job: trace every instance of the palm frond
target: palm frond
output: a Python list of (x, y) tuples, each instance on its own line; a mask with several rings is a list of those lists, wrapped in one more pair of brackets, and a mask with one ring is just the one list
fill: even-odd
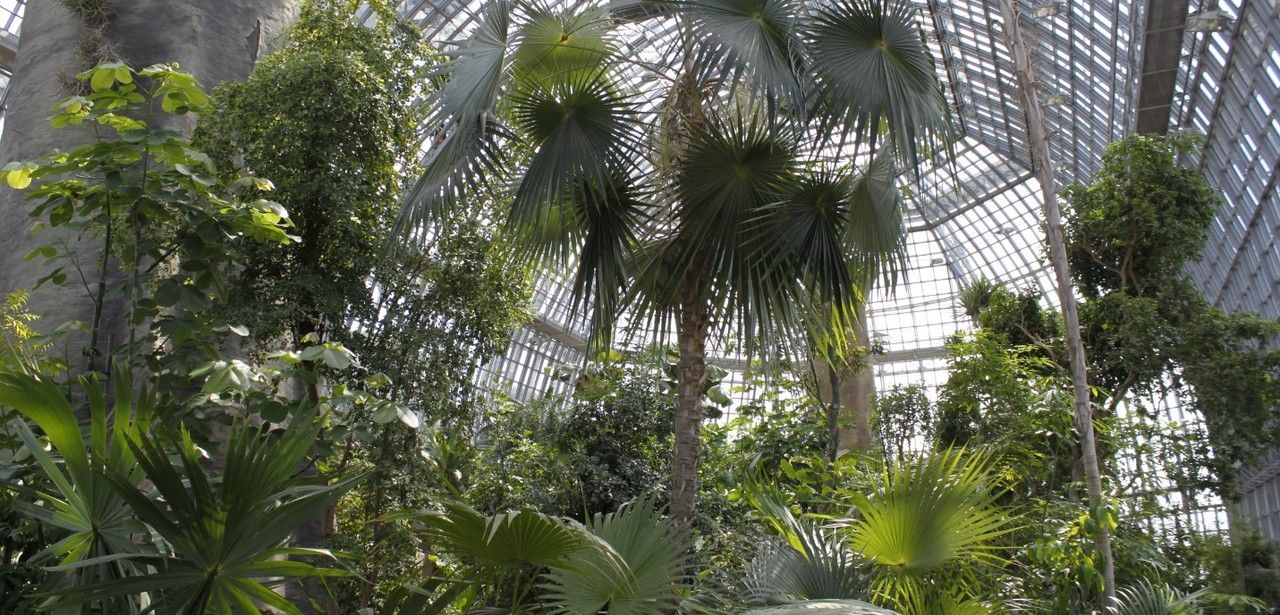
[(769, 230), (786, 248), (795, 261), (797, 273), (805, 279), (819, 301), (826, 303), (842, 303), (854, 290), (849, 265), (859, 254), (850, 251), (846, 243), (853, 199), (853, 180), (848, 174), (832, 169), (821, 169), (801, 174), (779, 200), (764, 209), (760, 223), (773, 226)]
[(884, 287), (893, 290), (900, 275), (906, 272), (906, 236), (903, 218), (902, 196), (897, 184), (897, 175), (893, 157), (882, 151), (879, 155), (873, 158), (864, 173), (853, 186), (847, 224), (846, 244), (851, 252), (854, 266), (862, 280), (861, 284), (868, 286), (878, 278)]
[(933, 592), (929, 577), (948, 564), (960, 563), (959, 568), (973, 575), (977, 566), (998, 566), (1004, 563), (994, 540), (1016, 529), (996, 502), (1002, 491), (997, 487), (989, 454), (981, 452), (971, 454), (959, 449), (950, 449), (929, 456), (885, 463), (873, 492), (855, 500), (860, 517), (847, 522), (850, 546), (872, 563), (873, 576), (872, 587), (881, 599), (892, 604), (904, 604), (919, 600), (921, 592)]
[(632, 182), (620, 172), (613, 172), (603, 185), (584, 184), (576, 196), (574, 209), (583, 222), (583, 236), (578, 256), (578, 266), (573, 285), (574, 315), (590, 309), (590, 338), (595, 348), (608, 347), (613, 325), (622, 306), (622, 295), (630, 277), (630, 262), (639, 242), (639, 236), (652, 220), (651, 208)]
[(716, 113), (693, 135), (676, 181), (678, 201), (673, 239), (667, 244), (671, 251), (655, 264), (671, 265), (682, 289), (696, 288), (709, 304), (714, 321), (737, 324), (737, 335), (750, 355), (763, 348), (779, 348), (801, 328), (807, 304), (803, 287), (783, 249), (767, 225), (756, 224), (770, 203), (776, 202), (794, 181), (795, 159), (794, 140), (788, 128), (775, 125), (750, 110), (732, 110), (727, 118)]
[(613, 24), (606, 11), (598, 7), (556, 12), (542, 6), (531, 6), (526, 9), (522, 25), (515, 36), (516, 48), (512, 58), (512, 72), (517, 80), (524, 82), (566, 83), (597, 72), (604, 66), (611, 63), (614, 47), (609, 34)]
[[(946, 104), (930, 55), (915, 22), (915, 8), (906, 0), (837, 0), (820, 6), (807, 26), (805, 36), (816, 80), (815, 101), (826, 111), (821, 115), (843, 122), (860, 142), (874, 143), (883, 121), (887, 123), (896, 153), (909, 170), (915, 170), (921, 159), (918, 144), (950, 133)], [(832, 132), (834, 125), (829, 121), (820, 133)]]
[(693, 63), (702, 71), (701, 79), (725, 82), (732, 87), (743, 80), (771, 107), (783, 105), (795, 114), (803, 111), (805, 90), (801, 76), (804, 70), (804, 44), (797, 27), (796, 18), (799, 6), (792, 0), (692, 0), (678, 4), (679, 9), (689, 17), (697, 50)]
[(442, 511), (413, 515), (421, 523), (437, 548), (471, 560), (482, 566), (506, 567), (525, 564), (552, 566), (565, 563), (571, 555), (588, 547), (591, 543), (581, 528), (556, 518), (528, 509), (487, 516), (460, 502), (445, 502)]
[(781, 541), (767, 542), (748, 567), (745, 582), (750, 600), (755, 603), (770, 604), (821, 599), (866, 598), (868, 581), (864, 570), (859, 569), (857, 557), (836, 533), (795, 518), (776, 487), (753, 481), (743, 485), (747, 500), (759, 516), (779, 534)]
[(516, 226), (547, 226), (542, 218), (571, 202), (575, 186), (605, 187), (609, 182), (611, 165), (619, 165), (635, 156), (636, 124), (628, 98), (612, 85), (604, 73), (593, 73), (560, 83), (535, 82), (512, 94), (515, 123), (521, 136), (535, 149), (517, 186), (512, 206), (511, 221)]
[(679, 602), (679, 587), (685, 581), (687, 535), (657, 511), (653, 496), (648, 496), (628, 504), (608, 515), (597, 514), (586, 524), (587, 530), (609, 548), (579, 551), (566, 563), (555, 567), (545, 576), (548, 602), (560, 611), (577, 615), (594, 615), (607, 606), (609, 613), (643, 615), (672, 611)]
[(404, 199), (396, 230), (402, 234), (411, 232), (459, 195), (463, 186), (503, 167), (494, 138), (502, 133), (493, 123), (495, 106), (507, 75), (504, 70), (510, 38), (512, 3), (508, 0), (492, 0), (481, 8), (478, 25), (467, 40), (452, 42), (457, 48), (447, 53), (449, 60), (434, 69), (433, 78), (444, 84), (428, 98), (429, 110), (425, 124), (432, 133), (429, 140), (433, 140), (424, 172)]
[[(67, 590), (73, 579), (80, 585), (91, 585), (137, 573), (139, 569), (133, 559), (147, 553), (132, 538), (144, 529), (125, 502), (102, 476), (107, 470), (137, 478), (140, 474), (136, 459), (126, 443), (131, 437), (146, 430), (154, 410), (155, 397), (144, 385), (134, 398), (130, 374), (123, 368), (115, 370), (112, 382), (116, 394), (114, 408), (109, 410), (97, 376), (80, 378), (89, 412), (88, 434), (83, 433), (72, 406), (55, 383), (39, 376), (17, 372), (0, 372), (0, 406), (12, 407), (39, 427), (62, 462), (62, 468), (25, 423), (17, 424), (17, 433), (53, 488), (29, 493), (30, 499), (15, 502), (18, 511), (64, 533), (47, 548), (33, 556), (32, 563), (57, 562), (45, 588), (57, 595)], [(114, 600), (103, 606), (130, 613), (136, 606), (130, 601)]]
[(1155, 584), (1146, 579), (1142, 579), (1135, 585), (1119, 588), (1116, 597), (1116, 602), (1108, 611), (1116, 615), (1193, 615), (1200, 612), (1208, 596), (1208, 591), (1204, 589), (1193, 592), (1183, 592), (1173, 588), (1166, 584)]
[[(227, 473), (217, 482), (207, 475), (189, 433), (183, 430), (177, 448), (177, 464), (171, 458), (168, 443), (144, 432), (131, 437), (127, 443), (154, 494), (143, 493), (133, 477), (107, 467), (105, 479), (128, 505), (131, 512), (167, 543), (170, 553), (128, 557), (131, 561), (151, 567), (152, 573), (106, 580), (61, 593), (63, 603), (78, 604), (113, 597), (145, 593), (161, 612), (228, 612), (233, 608), (252, 613), (260, 612), (254, 604), (263, 603), (294, 614), (299, 610), (269, 588), (290, 579), (309, 576), (345, 576), (346, 571), (277, 558), (286, 555), (333, 557), (323, 550), (282, 547), (296, 528), (331, 505), (362, 477), (355, 475), (327, 484), (292, 477), (293, 472), (315, 441), (318, 428), (313, 417), (299, 416), (280, 434), (242, 424), (233, 430), (227, 453)], [(77, 569), (92, 563), (81, 562)]]

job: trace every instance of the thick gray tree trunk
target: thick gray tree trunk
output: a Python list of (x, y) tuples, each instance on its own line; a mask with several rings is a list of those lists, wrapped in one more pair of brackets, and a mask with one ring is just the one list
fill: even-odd
[[(1077, 307), (1067, 259), (1060, 209), (1058, 203), (1048, 138), (1032, 65), (1032, 56), (1021, 31), (1016, 0), (1000, 0), (1000, 10), (1005, 27), (1006, 44), (1014, 61), (1017, 80), (1027, 118), (1029, 145), (1034, 169), (1043, 193), (1049, 254), (1055, 274), (1063, 314), (1076, 414), (1076, 426), (1080, 436), (1081, 457), (1090, 509), (1096, 512), (1104, 504), (1094, 428), (1091, 395), (1088, 387), (1085, 351), (1081, 337)], [(1112, 608), (1115, 598), (1115, 580), (1110, 531), (1099, 523), (1094, 542), (1102, 560), (1104, 583), (1104, 609)]]
[[(854, 371), (838, 365), (833, 372), (826, 359), (815, 354), (811, 360), (817, 383), (819, 400), (828, 407), (829, 423), (828, 428), (832, 446), (828, 456), (834, 457), (848, 451), (867, 452), (873, 447), (871, 420), (871, 407), (875, 392), (873, 371), (869, 360)], [(847, 332), (851, 346), (865, 348), (869, 347), (869, 334), (865, 317), (865, 303), (857, 305), (854, 321)]]
[[(298, 0), (105, 0), (111, 14), (104, 35), (123, 60), (138, 68), (158, 62), (178, 62), (183, 69), (194, 74), (209, 89), (221, 81), (246, 79), (259, 55), (293, 18)], [(65, 89), (70, 78), (86, 68), (80, 44), (84, 23), (58, 0), (34, 0), (27, 5), (6, 111), (4, 132), (0, 140), (0, 164), (16, 160), (31, 160), (55, 148), (68, 149), (89, 142), (89, 133), (82, 129), (52, 129), (47, 120), (55, 103), (71, 94)], [(88, 278), (100, 246), (95, 241), (47, 230), (33, 237), (27, 232), (31, 224), (25, 194), (5, 188), (0, 193), (0, 295), (31, 286), (47, 270), (41, 262), (25, 262), (22, 257), (34, 247), (52, 241), (67, 242), (80, 257)], [(93, 300), (72, 272), (65, 287), (44, 286), (31, 298), (31, 309), (42, 317), (40, 328), (47, 331), (69, 320), (92, 321)], [(117, 302), (104, 304), (102, 346), (118, 344), (125, 333), (124, 304)], [(72, 369), (79, 372), (86, 364), (80, 356), (87, 337), (69, 339), (65, 351)]]

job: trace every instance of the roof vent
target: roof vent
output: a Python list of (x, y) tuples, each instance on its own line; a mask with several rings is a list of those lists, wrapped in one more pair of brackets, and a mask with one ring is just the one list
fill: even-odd
[(1217, 32), (1226, 30), (1232, 25), (1233, 20), (1214, 9), (1195, 14), (1187, 17), (1185, 28), (1187, 32)]
[(1035, 5), (1032, 10), (1032, 14), (1034, 18), (1041, 19), (1057, 16), (1065, 11), (1065, 2), (1053, 1), (1048, 2), (1043, 2)]
[(1066, 105), (1069, 101), (1069, 97), (1065, 94), (1058, 93), (1048, 96), (1042, 101), (1042, 105), (1046, 107), (1057, 107)]

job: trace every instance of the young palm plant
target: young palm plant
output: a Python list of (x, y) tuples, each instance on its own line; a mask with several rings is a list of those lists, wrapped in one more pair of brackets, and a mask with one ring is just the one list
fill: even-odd
[(1009, 516), (995, 502), (1001, 494), (988, 454), (951, 449), (923, 457), (889, 461), (872, 476), (870, 492), (848, 494), (855, 507), (852, 518), (820, 527), (795, 517), (776, 492), (760, 485), (748, 485), (749, 501), (786, 544), (764, 548), (749, 569), (747, 584), (752, 602), (792, 607), (800, 605), (829, 612), (857, 613), (862, 606), (849, 600), (866, 600), (908, 615), (986, 613), (990, 607), (981, 603), (990, 575), (984, 576), (1007, 563), (1000, 555), (998, 539), (1016, 528)]
[(662, 335), (675, 335), (680, 358), (670, 511), (676, 519), (688, 522), (693, 512), (708, 339), (735, 335), (750, 355), (783, 353), (808, 331), (831, 331), (839, 339), (854, 313), (858, 278), (869, 260), (892, 260), (903, 248), (896, 169), (916, 170), (947, 132), (945, 101), (907, 0), (832, 0), (809, 5), (795, 0), (712, 0), (642, 1), (550, 7), (531, 0), (491, 0), (479, 12), (477, 25), (437, 70), (441, 86), (429, 100), (436, 143), (401, 215), (401, 227), (408, 235), (478, 191), (509, 192), (508, 225), (520, 235), (530, 257), (562, 266), (577, 265), (572, 287), (576, 314), (588, 314), (593, 347), (604, 348), (619, 321), (647, 326)]
[[(527, 509), (487, 516), (460, 502), (446, 503), (441, 511), (405, 515), (421, 522), (434, 547), (461, 560), (452, 577), (433, 577), (419, 587), (400, 591), (384, 612), (404, 613), (410, 604), (426, 613), (437, 613), (469, 587), (492, 585), (493, 579), (517, 578), (509, 599), (509, 613), (546, 607), (552, 612), (580, 615), (614, 614), (620, 615), (676, 612), (687, 577), (687, 534), (659, 513), (652, 497), (644, 496), (607, 515), (597, 514), (585, 524)], [(527, 583), (529, 567), (541, 582)]]
[[(125, 501), (102, 476), (108, 471), (136, 480), (142, 476), (133, 452), (125, 443), (146, 429), (154, 412), (155, 396), (144, 386), (137, 396), (117, 393), (114, 408), (109, 410), (96, 375), (79, 379), (89, 409), (90, 427), (86, 438), (74, 410), (56, 382), (17, 370), (0, 372), (0, 406), (10, 406), (40, 427), (54, 454), (47, 452), (27, 423), (15, 423), (19, 436), (49, 481), (46, 485), (14, 486), (30, 500), (18, 502), (19, 511), (62, 533), (56, 541), (32, 559), (32, 563), (49, 564), (54, 571), (42, 590), (54, 595), (76, 584), (89, 585), (138, 574), (141, 568), (125, 558), (148, 552), (133, 539), (146, 531)], [(131, 380), (125, 370), (117, 369), (112, 382), (115, 392), (131, 392)], [(136, 612), (134, 604), (121, 598), (104, 603), (104, 607), (120, 613)], [(55, 455), (62, 457), (60, 468)]]

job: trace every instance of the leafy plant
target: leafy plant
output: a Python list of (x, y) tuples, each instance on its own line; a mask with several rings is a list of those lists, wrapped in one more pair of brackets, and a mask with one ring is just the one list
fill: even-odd
[[(17, 422), (17, 430), (26, 450), (36, 461), (47, 484), (17, 489), (17, 493), (32, 499), (15, 503), (17, 511), (60, 531), (58, 539), (30, 558), (29, 565), (46, 565), (56, 573), (44, 582), (44, 592), (65, 591), (72, 583), (91, 584), (138, 574), (142, 569), (128, 558), (146, 552), (134, 537), (145, 530), (126, 500), (103, 478), (108, 471), (135, 481), (142, 477), (129, 441), (147, 429), (155, 411), (155, 396), (144, 386), (134, 398), (131, 379), (125, 369), (117, 369), (112, 382), (116, 394), (115, 407), (109, 410), (103, 391), (95, 375), (81, 378), (80, 384), (88, 404), (90, 431), (84, 435), (73, 408), (58, 385), (44, 377), (15, 371), (0, 371), (0, 405), (13, 408), (40, 428), (52, 449), (61, 457), (61, 467), (25, 422)], [(109, 605), (126, 612), (136, 610), (126, 602), (114, 601)]]
[(940, 601), (950, 596), (977, 598), (982, 568), (999, 567), (1006, 563), (995, 541), (1017, 528), (997, 502), (1002, 492), (992, 473), (992, 461), (989, 453), (950, 449), (926, 457), (887, 464), (880, 472), (873, 492), (856, 499), (859, 516), (843, 523), (850, 547), (871, 563), (870, 587), (876, 600), (906, 610), (911, 604)]
[[(226, 612), (234, 609), (257, 614), (257, 602), (291, 613), (302, 611), (270, 588), (300, 577), (344, 575), (346, 570), (319, 567), (299, 561), (279, 559), (284, 555), (313, 555), (331, 558), (325, 551), (284, 547), (295, 528), (334, 502), (361, 477), (345, 477), (331, 484), (294, 475), (309, 452), (320, 429), (314, 420), (296, 416), (288, 428), (277, 431), (240, 424), (229, 440), (224, 473), (217, 482), (200, 466), (200, 456), (189, 434), (183, 431), (177, 449), (177, 466), (170, 458), (168, 443), (155, 435), (139, 434), (127, 441), (149, 486), (140, 490), (138, 481), (110, 469), (105, 478), (120, 497), (127, 502), (131, 513), (153, 530), (164, 543), (159, 553), (115, 556), (148, 567), (151, 572), (91, 584), (62, 594), (61, 601), (73, 604), (112, 596), (146, 594), (149, 603), (164, 612), (187, 613)], [(70, 568), (77, 569), (96, 563), (87, 560)]]
[[(446, 502), (439, 512), (411, 515), (425, 525), (425, 531), (437, 548), (460, 559), (465, 565), (450, 582), (478, 586), (494, 586), (493, 579), (513, 573), (517, 576), (506, 607), (515, 612), (535, 601), (561, 612), (589, 615), (605, 611), (612, 613), (664, 613), (679, 603), (687, 547), (686, 536), (655, 510), (652, 497), (642, 498), (606, 515), (596, 515), (585, 525), (566, 519), (553, 517), (528, 509), (486, 516), (459, 502)], [(527, 579), (529, 571), (543, 579), (537, 588)], [(441, 585), (428, 580), (432, 588)]]
[[(289, 244), (287, 212), (277, 204), (260, 197), (242, 198), (238, 192), (247, 186), (269, 191), (271, 182), (243, 175), (222, 176), (208, 155), (193, 147), (187, 139), (146, 116), (151, 107), (178, 117), (207, 110), (207, 98), (193, 77), (171, 65), (154, 65), (138, 71), (118, 62), (106, 62), (76, 76), (90, 88), (86, 95), (69, 97), (57, 106), (50, 122), (56, 127), (93, 125), (95, 141), (67, 152), (51, 152), (37, 161), (8, 163), (1, 173), (12, 188), (28, 190), (37, 227), (65, 228), (94, 238), (100, 248), (93, 254), (61, 239), (38, 247), (27, 255), (52, 267), (37, 283), (84, 285), (92, 309), (87, 336), (69, 336), (68, 343), (84, 343), (88, 371), (105, 369), (107, 355), (117, 355), (132, 364), (147, 362), (148, 369), (173, 380), (157, 392), (163, 396), (190, 383), (190, 370), (217, 354), (216, 342), (232, 323), (216, 318), (208, 308), (227, 294), (227, 271), (238, 243)], [(149, 355), (144, 349), (164, 346), (167, 352)], [(121, 341), (109, 348), (107, 340)]]
[(570, 556), (568, 562), (554, 566), (546, 576), (546, 601), (556, 609), (577, 615), (592, 615), (603, 612), (620, 615), (671, 612), (680, 602), (680, 587), (686, 582), (686, 553), (689, 547), (687, 535), (657, 511), (653, 496), (647, 496), (626, 504), (610, 514), (597, 514), (585, 524), (585, 530), (602, 543), (601, 548), (582, 550)]

